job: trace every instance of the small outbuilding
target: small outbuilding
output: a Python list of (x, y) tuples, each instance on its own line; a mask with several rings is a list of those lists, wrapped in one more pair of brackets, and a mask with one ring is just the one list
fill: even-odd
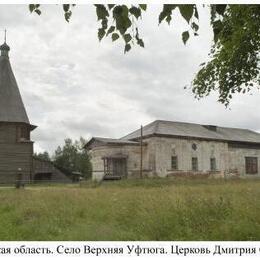
[(32, 182), (35, 183), (42, 183), (46, 182), (46, 183), (50, 182), (55, 183), (68, 183), (73, 181), (67, 176), (50, 161), (37, 158), (33, 158), (33, 171)]

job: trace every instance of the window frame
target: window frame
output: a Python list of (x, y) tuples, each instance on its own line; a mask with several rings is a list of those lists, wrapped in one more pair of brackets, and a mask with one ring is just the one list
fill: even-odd
[[(178, 170), (178, 156), (171, 156), (171, 170)], [(174, 165), (175, 163), (175, 167), (173, 167)]]
[(252, 156), (246, 156), (245, 159), (245, 173), (248, 175), (254, 175), (258, 174), (258, 157)]
[[(217, 171), (216, 157), (215, 159), (215, 157), (211, 157), (210, 160), (210, 171), (215, 172), (213, 171)], [(215, 167), (212, 167), (213, 166)]]
[(192, 157), (191, 164), (192, 167), (192, 171), (197, 172), (199, 171), (198, 161), (198, 157)]

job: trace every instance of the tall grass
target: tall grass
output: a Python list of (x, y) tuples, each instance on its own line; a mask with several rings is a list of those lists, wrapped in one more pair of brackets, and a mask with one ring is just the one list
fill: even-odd
[(260, 181), (236, 180), (182, 180), (160, 179), (145, 179), (143, 180), (132, 180), (104, 183), (100, 185), (94, 185), (87, 183), (80, 186), (60, 185), (53, 187), (27, 187), (23, 190), (16, 190), (12, 188), (0, 188), (0, 240), (7, 240), (260, 240)]

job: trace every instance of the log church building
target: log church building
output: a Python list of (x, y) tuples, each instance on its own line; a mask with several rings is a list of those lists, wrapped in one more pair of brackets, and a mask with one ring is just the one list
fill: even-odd
[(9, 54), (10, 48), (5, 41), (0, 47), (1, 54), (0, 59), (0, 183), (14, 183), (18, 174), (22, 176), (23, 181), (30, 182), (39, 180), (66, 181), (70, 180), (51, 163), (37, 160), (33, 158), (33, 142), (31, 139), (31, 133), (36, 127), (35, 125), (31, 124), (28, 118), (19, 90), (9, 59)]

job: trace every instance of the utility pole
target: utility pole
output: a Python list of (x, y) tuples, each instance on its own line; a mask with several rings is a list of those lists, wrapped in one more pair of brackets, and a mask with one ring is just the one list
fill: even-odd
[(143, 178), (143, 127), (141, 124), (141, 128), (140, 131), (141, 129), (140, 142), (140, 178)]

